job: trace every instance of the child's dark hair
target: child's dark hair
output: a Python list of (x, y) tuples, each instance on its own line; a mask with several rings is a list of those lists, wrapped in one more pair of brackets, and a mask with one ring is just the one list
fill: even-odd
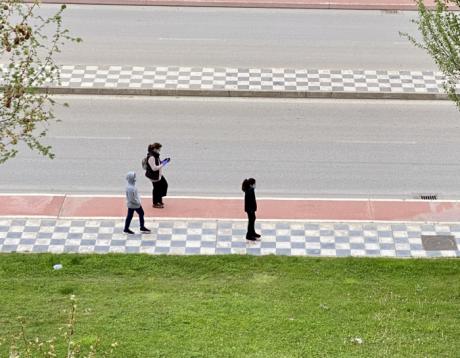
[(248, 178), (250, 179), (245, 179), (242, 184), (242, 191), (245, 192), (250, 188), (250, 186), (255, 184), (256, 182), (257, 181), (253, 178)]

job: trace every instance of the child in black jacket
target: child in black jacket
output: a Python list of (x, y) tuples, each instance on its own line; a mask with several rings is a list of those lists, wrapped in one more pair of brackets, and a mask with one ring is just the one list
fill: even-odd
[(242, 190), (245, 194), (245, 211), (248, 216), (248, 228), (246, 236), (246, 240), (255, 241), (261, 236), (255, 232), (255, 223), (256, 217), (255, 213), (257, 210), (257, 204), (256, 200), (255, 193), (256, 182), (254, 178), (250, 178), (244, 180), (242, 184)]

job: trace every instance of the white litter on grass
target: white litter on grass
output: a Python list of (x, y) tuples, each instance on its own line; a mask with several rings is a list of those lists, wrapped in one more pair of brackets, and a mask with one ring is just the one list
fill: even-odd
[(363, 344), (363, 339), (359, 337), (354, 337), (353, 339), (352, 337), (352, 342), (356, 344)]
[(63, 268), (62, 264), (56, 264), (54, 265), (53, 266), (54, 271), (55, 270), (59, 270)]

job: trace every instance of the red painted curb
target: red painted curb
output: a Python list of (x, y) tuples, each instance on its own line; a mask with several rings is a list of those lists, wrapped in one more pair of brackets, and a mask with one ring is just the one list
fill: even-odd
[[(75, 4), (102, 5), (125, 5), (148, 6), (175, 6), (208, 7), (234, 7), (257, 8), (274, 8), (297, 9), (322, 9), (367, 10), (416, 10), (417, 6), (414, 0), (299, 0), (295, 1), (269, 0), (43, 0), (42, 3)], [(427, 7), (433, 8), (434, 4), (434, 0), (425, 0)]]
[[(429, 201), (369, 200), (365, 199), (355, 200), (281, 199), (267, 199), (259, 198), (257, 217), (261, 219), (275, 220), (368, 221), (396, 221), (407, 222), (416, 221), (445, 222), (460, 222), (460, 201)], [(6, 195), (0, 195), (0, 216), (18, 216), (31, 217), (35, 216), (64, 217), (124, 217), (126, 213), (125, 199), (120, 197), (63, 196), (43, 195)], [(178, 198), (165, 198), (165, 209), (152, 209), (150, 198), (143, 198), (143, 206), (147, 217), (164, 218), (176, 218), (191, 219), (195, 218), (210, 219), (245, 219), (242, 199), (188, 198)]]

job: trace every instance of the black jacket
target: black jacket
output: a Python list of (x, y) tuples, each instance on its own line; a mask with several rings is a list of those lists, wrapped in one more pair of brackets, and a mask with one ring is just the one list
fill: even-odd
[(151, 156), (153, 156), (155, 161), (155, 165), (160, 165), (161, 161), (160, 162), (159, 154), (154, 152), (150, 153), (150, 151), (147, 155), (147, 171), (146, 176), (151, 179), (151, 180), (156, 181), (159, 179), (159, 174), (160, 174), (159, 170), (154, 171), (151, 167), (148, 161)]
[(245, 212), (256, 212), (257, 210), (257, 205), (256, 201), (255, 192), (253, 188), (250, 188), (246, 190), (245, 195)]

